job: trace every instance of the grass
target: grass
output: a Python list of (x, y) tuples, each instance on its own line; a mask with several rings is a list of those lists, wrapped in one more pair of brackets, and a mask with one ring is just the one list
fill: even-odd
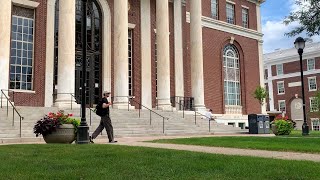
[(232, 156), (209, 154), (184, 151), (157, 149), (149, 148), (135, 147), (104, 145), (48, 145), (14, 145), (0, 146), (0, 157), (1, 161), (0, 165), (1, 179), (82, 179), (155, 179), (216, 179), (223, 180), (258, 179), (262, 180), (269, 179), (281, 180), (288, 179), (318, 179), (320, 163), (301, 161), (280, 160), (250, 157)]
[(311, 137), (319, 137), (320, 139), (320, 131), (310, 131), (308, 136), (302, 136), (302, 131), (300, 130), (295, 130), (293, 131), (292, 131), (290, 135), (287, 137), (302, 137), (306, 138)]
[(152, 142), (159, 143), (183, 144), (205, 146), (224, 147), (236, 148), (249, 149), (255, 149), (277, 151), (299, 152), (310, 153), (320, 153), (320, 138), (315, 138), (293, 137), (206, 137), (202, 138), (194, 138), (172, 139), (164, 139), (152, 141)]

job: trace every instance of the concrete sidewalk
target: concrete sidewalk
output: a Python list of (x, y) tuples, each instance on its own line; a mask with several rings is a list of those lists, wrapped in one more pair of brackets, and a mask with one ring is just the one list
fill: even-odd
[[(168, 136), (146, 137), (136, 137), (122, 138), (118, 138), (118, 143), (112, 144), (113, 145), (118, 145), (135, 146), (155, 148), (165, 149), (182, 150), (188, 151), (208, 153), (215, 154), (234, 155), (247, 156), (257, 157), (270, 158), (278, 159), (293, 160), (303, 160), (316, 162), (320, 162), (320, 154), (301, 153), (295, 152), (287, 152), (273, 151), (261, 150), (243, 149), (233, 148), (215, 147), (211, 147), (191, 145), (167, 144), (156, 143), (142, 142), (143, 141), (149, 141), (159, 139), (173, 139), (178, 138), (201, 137), (212, 137), (212, 134), (207, 136)], [(107, 139), (97, 139), (94, 143), (101, 144), (106, 144)], [(234, 135), (214, 135), (214, 137), (223, 136), (236, 136)], [(249, 135), (236, 135), (239, 136), (251, 136)], [(275, 136), (273, 135), (260, 135), (263, 136)], [(256, 136), (258, 135), (253, 135)]]

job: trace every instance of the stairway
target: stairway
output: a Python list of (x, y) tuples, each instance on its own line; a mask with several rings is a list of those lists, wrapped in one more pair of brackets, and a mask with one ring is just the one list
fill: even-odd
[[(114, 129), (115, 137), (149, 136), (166, 135), (189, 135), (227, 133), (240, 133), (244, 131), (242, 129), (214, 122), (211, 122), (211, 132), (209, 132), (209, 124), (207, 120), (197, 116), (196, 122), (193, 114), (185, 114), (185, 118), (182, 118), (182, 112), (175, 111), (169, 112), (154, 110), (159, 114), (169, 119), (163, 119), (163, 118), (151, 112), (151, 126), (150, 123), (150, 111), (146, 110), (141, 110), (139, 119), (139, 111), (135, 109), (129, 111), (127, 110), (110, 109), (110, 114)], [(18, 111), (24, 118), (21, 122), (21, 137), (26, 138), (35, 138), (35, 134), (33, 132), (33, 127), (37, 120), (39, 120), (46, 114), (50, 112), (57, 112), (59, 108), (53, 107), (48, 108), (46, 107), (16, 107)], [(0, 138), (20, 138), (20, 132), (19, 128), (20, 122), (19, 116), (15, 113), (14, 127), (12, 124), (12, 108), (9, 108), (8, 117), (6, 107), (1, 109), (0, 110)], [(87, 114), (86, 119), (89, 126), (90, 135), (100, 123), (100, 117), (94, 113), (87, 109), (86, 114)], [(66, 109), (64, 113), (72, 113), (75, 118), (80, 118), (80, 109)], [(107, 135), (105, 131), (103, 131), (103, 136)]]

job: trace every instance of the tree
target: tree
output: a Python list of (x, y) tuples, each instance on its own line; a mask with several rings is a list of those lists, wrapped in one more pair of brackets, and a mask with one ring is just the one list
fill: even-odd
[(298, 11), (292, 12), (286, 17), (284, 21), (285, 25), (287, 25), (294, 22), (299, 22), (300, 26), (299, 26), (295, 28), (291, 31), (287, 33), (285, 33), (286, 36), (291, 37), (292, 37), (301, 33), (305, 31), (308, 36), (310, 37), (316, 35), (320, 35), (320, 1), (318, 0), (296, 0), (295, 2), (300, 8)]
[(267, 96), (268, 94), (265, 88), (264, 88), (260, 86), (258, 86), (254, 92), (254, 96), (253, 94), (254, 98), (256, 98), (258, 100), (261, 105), (265, 104), (264, 103), (264, 100)]

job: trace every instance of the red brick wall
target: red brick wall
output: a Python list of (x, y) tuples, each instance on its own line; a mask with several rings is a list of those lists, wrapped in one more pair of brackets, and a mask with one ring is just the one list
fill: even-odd
[(205, 102), (206, 107), (213, 109), (215, 113), (224, 113), (224, 100), (223, 93), (224, 87), (222, 69), (222, 58), (223, 54), (222, 53), (223, 49), (230, 41), (230, 36), (235, 37), (234, 45), (236, 46), (239, 52), (240, 57), (241, 79), (241, 95), (243, 110), (243, 114), (254, 113), (260, 113), (260, 108), (259, 104), (257, 100), (253, 98), (252, 94), (257, 86), (258, 86), (260, 81), (259, 76), (258, 47), (258, 42), (254, 40), (240, 36), (234, 35), (224, 32), (214, 30), (206, 28), (203, 28), (203, 38), (204, 68)]
[[(297, 60), (291, 62), (285, 63), (283, 63), (283, 73), (286, 74), (300, 72), (300, 63), (299, 59), (295, 59)], [(320, 69), (320, 57), (316, 57), (315, 60), (315, 69)], [(303, 59), (302, 63), (303, 69), (303, 71), (307, 71), (307, 59)], [(273, 65), (271, 66), (272, 70), (272, 76), (277, 76), (276, 71), (276, 65)]]
[[(249, 2), (246, 0), (235, 0), (232, 2), (235, 2), (235, 24), (239, 26), (242, 26), (242, 5), (248, 7), (249, 7), (249, 28), (255, 30), (257, 30), (257, 26), (256, 9), (256, 4), (254, 3)], [(226, 1), (224, 0), (218, 0), (219, 7), (219, 20), (222, 21), (226, 22)], [(211, 17), (211, 0), (203, 0), (202, 3), (202, 11), (203, 16)]]
[[(14, 97), (15, 105), (22, 106), (44, 106), (45, 92), (45, 75), (46, 53), (46, 19), (47, 7), (46, 0), (35, 0), (40, 3), (38, 7), (35, 10), (34, 43), (34, 55), (33, 64), (34, 62), (33, 71), (33, 91), (36, 93), (28, 93), (16, 92)], [(12, 92), (8, 95), (12, 97)]]
[[(278, 100), (285, 100), (286, 104), (286, 113), (291, 119), (291, 110), (290, 106), (291, 102), (297, 93), (299, 97), (302, 98), (302, 88), (301, 86), (295, 87), (288, 87), (288, 84), (294, 82), (300, 82), (301, 80), (300, 76), (295, 76), (297, 77), (293, 77), (284, 79), (273, 80), (274, 105), (275, 109), (279, 109), (278, 102)], [(315, 96), (316, 91), (309, 91), (308, 82), (308, 77), (312, 77), (316, 76), (317, 84), (317, 88), (319, 91), (320, 79), (320, 74), (314, 74), (310, 75), (304, 76), (304, 86), (305, 96), (306, 108), (306, 112), (310, 112), (310, 103), (309, 98)], [(284, 81), (285, 89), (285, 94), (281, 95), (278, 95), (277, 88), (277, 82), (279, 81)]]

